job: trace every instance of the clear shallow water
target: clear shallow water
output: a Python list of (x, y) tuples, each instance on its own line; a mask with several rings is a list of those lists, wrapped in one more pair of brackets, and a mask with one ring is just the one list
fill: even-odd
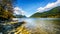
[(27, 22), (23, 25), (34, 34), (35, 33), (36, 34), (40, 33), (38, 34), (60, 34), (60, 18), (17, 18), (19, 22), (23, 21)]

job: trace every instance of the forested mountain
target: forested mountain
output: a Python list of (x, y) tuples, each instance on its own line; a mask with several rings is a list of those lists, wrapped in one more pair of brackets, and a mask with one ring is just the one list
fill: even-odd
[(18, 18), (26, 18), (26, 16), (24, 15), (16, 15), (13, 17)]
[(48, 11), (46, 11), (42, 13), (38, 12), (34, 14), (31, 16), (29, 17), (36, 18), (60, 18), (60, 6), (56, 7)]

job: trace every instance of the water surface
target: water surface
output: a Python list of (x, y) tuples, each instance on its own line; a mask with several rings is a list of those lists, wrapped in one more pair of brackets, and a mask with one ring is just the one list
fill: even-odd
[(26, 22), (24, 25), (27, 29), (31, 31), (32, 34), (60, 34), (60, 18), (17, 18), (19, 22), (24, 21)]

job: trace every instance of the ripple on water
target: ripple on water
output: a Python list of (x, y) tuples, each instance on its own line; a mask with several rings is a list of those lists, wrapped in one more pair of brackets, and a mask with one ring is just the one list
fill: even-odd
[[(60, 29), (59, 29), (60, 27), (57, 27), (60, 26), (60, 25), (54, 24), (58, 22), (60, 24), (60, 21), (59, 22), (57, 20), (60, 20), (60, 19), (58, 19), (56, 18), (56, 19), (53, 18), (53, 19), (51, 18), (51, 19), (50, 18), (49, 19), (47, 18), (47, 19), (46, 18), (44, 19), (43, 18), (41, 19), (40, 17), (39, 19), (36, 18), (36, 19), (25, 19), (24, 21), (26, 21), (25, 27), (33, 31), (37, 31), (37, 29), (41, 29), (39, 31), (41, 30), (42, 31), (48, 32), (48, 34), (57, 34), (58, 31), (58, 34), (60, 34), (59, 32), (60, 32)], [(46, 20), (45, 20), (46, 19)]]

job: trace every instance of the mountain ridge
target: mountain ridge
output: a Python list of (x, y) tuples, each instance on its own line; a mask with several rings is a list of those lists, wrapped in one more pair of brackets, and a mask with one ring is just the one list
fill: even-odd
[(38, 12), (34, 14), (31, 16), (29, 17), (36, 18), (60, 18), (60, 6), (56, 7), (48, 11), (42, 12), (43, 13)]
[(24, 15), (16, 15), (13, 17), (18, 18), (26, 18), (26, 16)]

